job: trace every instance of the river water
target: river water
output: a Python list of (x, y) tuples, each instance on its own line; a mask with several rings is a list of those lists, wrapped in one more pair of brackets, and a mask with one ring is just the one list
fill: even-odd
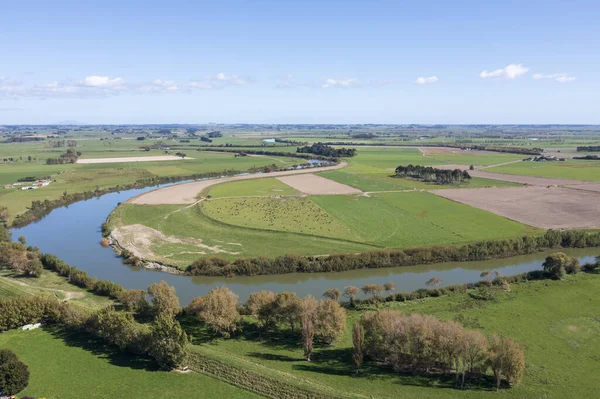
[[(240, 300), (245, 300), (250, 293), (265, 289), (276, 291), (292, 291), (301, 296), (309, 294), (319, 297), (326, 289), (337, 288), (341, 290), (348, 285), (360, 286), (371, 283), (395, 282), (398, 291), (411, 291), (425, 287), (425, 282), (433, 277), (442, 278), (442, 286), (479, 281), (481, 271), (494, 269), (506, 276), (539, 269), (548, 253), (541, 253), (504, 259), (479, 262), (444, 263), (440, 264), (378, 269), (367, 269), (336, 273), (294, 274), (230, 278), (174, 275), (124, 265), (111, 248), (100, 247), (101, 232), (100, 226), (118, 204), (142, 193), (158, 188), (162, 185), (107, 194), (101, 197), (79, 202), (53, 211), (42, 220), (12, 231), (15, 240), (22, 235), (26, 236), (28, 245), (39, 247), (43, 253), (51, 253), (70, 264), (88, 272), (91, 276), (116, 282), (128, 289), (146, 289), (150, 284), (163, 280), (175, 287), (182, 304), (187, 304), (195, 297), (204, 295), (211, 289), (217, 286), (226, 285), (240, 296)], [(600, 255), (600, 248), (568, 249), (564, 251), (572, 256), (577, 256), (581, 263), (592, 262), (595, 255)]]

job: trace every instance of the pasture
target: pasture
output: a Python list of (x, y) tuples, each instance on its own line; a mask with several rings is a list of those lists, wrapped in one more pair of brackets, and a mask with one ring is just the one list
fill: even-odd
[(0, 347), (12, 349), (28, 366), (31, 374), (28, 387), (19, 395), (35, 397), (74, 399), (83, 397), (90, 398), (160, 398), (183, 397), (212, 398), (216, 397), (239, 398), (258, 398), (258, 396), (202, 374), (192, 373), (161, 372), (153, 368), (150, 361), (117, 351), (96, 340), (90, 340), (89, 335), (79, 335), (54, 328), (26, 331), (15, 330), (0, 334)]
[(600, 181), (600, 161), (590, 161), (569, 159), (563, 162), (523, 162), (490, 168), (486, 171), (493, 172), (530, 176), (556, 178), (564, 179), (581, 180)]
[[(506, 238), (536, 233), (537, 230), (494, 214), (447, 200), (426, 192), (408, 192), (362, 195), (322, 195), (303, 197), (259, 198), (217, 198), (204, 200), (194, 206), (122, 204), (109, 218), (115, 227), (142, 225), (168, 236), (168, 239), (157, 239), (158, 235), (142, 229), (118, 229), (119, 242), (134, 242), (134, 236), (148, 236), (151, 244), (143, 257), (182, 267), (199, 257), (219, 255), (226, 258), (267, 256), (272, 257), (292, 253), (304, 255), (318, 255), (388, 248), (402, 248), (431, 245), (458, 244), (487, 239)], [(196, 245), (186, 239), (196, 239)], [(144, 252), (138, 247), (137, 253)]]
[(363, 311), (376, 309), (373, 305), (365, 305), (359, 311), (350, 311), (344, 338), (333, 347), (316, 345), (310, 362), (305, 362), (299, 340), (287, 339), (284, 334), (272, 333), (264, 340), (258, 339), (256, 331), (250, 327), (231, 339), (212, 339), (201, 324), (190, 320), (183, 325), (194, 338), (194, 343), (218, 355), (221, 361), (237, 364), (243, 361), (243, 368), (263, 373), (280, 372), (283, 378), (296, 379), (327, 387), (343, 397), (382, 398), (494, 398), (500, 395), (505, 398), (539, 398), (549, 399), (594, 397), (599, 388), (595, 376), (599, 370), (600, 346), (596, 344), (600, 336), (600, 321), (598, 317), (596, 292), (600, 289), (600, 278), (596, 275), (579, 274), (569, 276), (563, 281), (536, 281), (523, 284), (513, 284), (510, 292), (499, 292), (494, 299), (489, 301), (474, 299), (469, 293), (400, 303), (385, 303), (379, 307), (397, 309), (404, 313), (431, 314), (445, 320), (457, 320), (467, 328), (480, 330), (486, 334), (499, 333), (510, 337), (525, 346), (527, 365), (523, 382), (517, 386), (498, 393), (491, 389), (470, 384), (461, 392), (453, 388), (454, 378), (438, 375), (415, 375), (411, 373), (397, 373), (367, 361), (358, 377), (354, 376), (352, 370), (352, 349), (351, 328), (353, 321), (359, 319)]
[(206, 193), (214, 198), (229, 197), (254, 196), (266, 196), (289, 195), (295, 195), (299, 194), (298, 191), (274, 178), (266, 178), (262, 179), (254, 179), (225, 183), (212, 186)]

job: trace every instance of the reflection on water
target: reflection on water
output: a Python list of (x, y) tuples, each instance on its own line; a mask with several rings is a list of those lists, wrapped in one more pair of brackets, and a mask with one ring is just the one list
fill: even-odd
[[(336, 273), (292, 274), (283, 275), (227, 278), (217, 277), (192, 277), (168, 274), (123, 265), (110, 248), (102, 248), (99, 243), (101, 236), (100, 226), (118, 203), (158, 187), (159, 186), (108, 194), (54, 210), (42, 220), (21, 228), (12, 230), (14, 239), (22, 235), (26, 236), (28, 244), (41, 248), (42, 252), (54, 254), (66, 262), (100, 279), (106, 279), (119, 283), (128, 289), (145, 288), (152, 283), (164, 280), (175, 287), (183, 305), (195, 297), (204, 295), (215, 286), (226, 285), (239, 295), (242, 301), (251, 293), (264, 289), (276, 291), (293, 291), (302, 296), (309, 294), (320, 296), (328, 288), (342, 289), (347, 285), (361, 286), (368, 283), (384, 283), (392, 280), (399, 291), (411, 291), (425, 287), (425, 281), (433, 277), (442, 278), (443, 286), (478, 281), (481, 271), (495, 269), (502, 275), (511, 275), (541, 268), (541, 264), (548, 253), (542, 253), (505, 259), (477, 262), (449, 263), (381, 269), (366, 269)], [(577, 256), (582, 263), (593, 261), (593, 257), (599, 254), (600, 249), (568, 249), (563, 251), (573, 256)]]

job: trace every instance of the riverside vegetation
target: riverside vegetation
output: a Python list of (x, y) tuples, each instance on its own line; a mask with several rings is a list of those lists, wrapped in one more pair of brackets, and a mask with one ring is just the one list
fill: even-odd
[[(91, 312), (86, 312), (53, 298), (35, 297), (27, 299), (0, 301), (2, 330), (7, 330), (28, 323), (42, 322), (48, 325), (57, 325), (68, 334), (87, 334), (105, 341), (117, 350), (150, 359), (160, 368), (170, 369), (187, 365), (233, 384), (270, 397), (281, 397), (281, 392), (287, 391), (290, 397), (343, 397), (339, 393), (293, 384), (289, 380), (279, 381), (269, 375), (261, 375), (252, 369), (243, 371), (228, 361), (217, 357), (198, 343), (215, 336), (237, 341), (240, 337), (267, 342), (277, 337), (301, 348), (304, 359), (312, 362), (315, 349), (320, 353), (340, 343), (348, 330), (348, 319), (355, 321), (352, 325), (354, 346), (352, 358), (347, 364), (348, 374), (379, 373), (376, 368), (365, 368), (364, 362), (383, 368), (387, 365), (400, 374), (410, 371), (430, 380), (451, 374), (454, 387), (480, 390), (513, 386), (522, 380), (525, 367), (525, 352), (520, 344), (505, 336), (482, 334), (453, 322), (415, 313), (408, 315), (385, 307), (398, 299), (413, 301), (424, 296), (401, 296), (393, 293), (394, 284), (378, 287), (362, 287), (363, 291), (372, 295), (370, 301), (356, 301), (352, 296), (359, 290), (348, 286), (344, 293), (351, 302), (339, 304), (340, 292), (328, 290), (325, 300), (319, 301), (312, 297), (299, 298), (292, 292), (278, 293), (263, 291), (251, 295), (244, 304), (239, 304), (236, 295), (224, 287), (215, 288), (208, 295), (196, 299), (182, 310), (174, 290), (163, 282), (151, 285), (147, 290), (126, 290), (117, 284), (96, 280), (51, 255), (40, 255), (44, 268), (64, 276), (71, 284), (84, 287), (97, 295), (107, 296), (114, 299), (113, 305)], [(456, 290), (438, 291), (437, 295), (470, 293), (476, 302), (494, 300), (497, 291), (506, 292), (509, 282), (528, 281), (532, 278), (563, 278), (566, 273), (576, 273), (579, 269), (572, 259), (562, 254), (556, 254), (547, 258), (544, 274), (537, 276), (531, 273), (518, 279), (501, 278)], [(479, 295), (482, 289), (494, 292), (491, 297)], [(379, 294), (384, 290), (390, 293), (384, 300)], [(597, 264), (585, 268), (592, 272), (597, 270)], [(371, 310), (372, 305), (384, 309)], [(259, 335), (252, 338), (254, 330)]]

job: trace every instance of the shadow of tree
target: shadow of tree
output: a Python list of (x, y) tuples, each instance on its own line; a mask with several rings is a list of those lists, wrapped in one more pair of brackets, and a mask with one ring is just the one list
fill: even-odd
[(291, 357), (290, 356), (267, 353), (252, 352), (248, 354), (248, 356), (265, 360), (273, 361), (290, 362), (302, 361), (304, 359)]
[(109, 361), (112, 365), (134, 369), (150, 371), (160, 371), (155, 362), (149, 357), (120, 351), (117, 347), (107, 344), (101, 340), (94, 337), (88, 333), (81, 331), (69, 331), (58, 326), (52, 326), (45, 329), (54, 337), (63, 340), (67, 346), (80, 348), (89, 352), (102, 359)]

